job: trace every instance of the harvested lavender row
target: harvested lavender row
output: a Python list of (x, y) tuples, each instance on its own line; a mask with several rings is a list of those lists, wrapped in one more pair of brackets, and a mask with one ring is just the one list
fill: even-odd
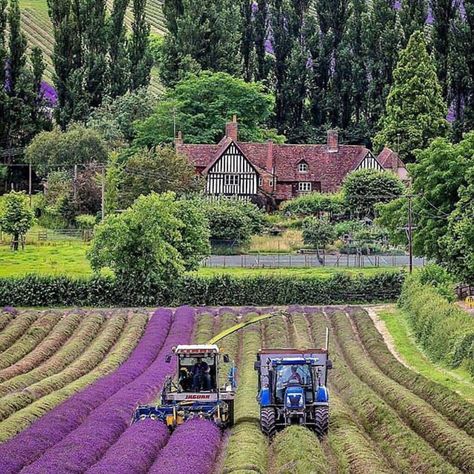
[(0, 473), (17, 473), (26, 465), (32, 462), (78, 427), (90, 413), (115, 393), (132, 382), (144, 372), (156, 358), (168, 334), (171, 323), (171, 312), (164, 313), (157, 311), (147, 326), (144, 335), (130, 357), (119, 369), (89, 386), (49, 412), (25, 430), (7, 442), (0, 445)]
[(213, 423), (209, 421), (201, 419), (193, 419), (178, 427), (168, 443), (161, 451), (158, 457), (149, 472), (152, 474), (188, 473), (197, 474), (208, 474), (212, 472), (221, 442), (221, 433), (218, 427)]
[[(165, 356), (170, 353), (172, 347), (180, 343), (188, 343), (191, 339), (194, 323), (195, 310), (186, 306), (176, 310), (172, 326), (164, 345), (157, 358), (141, 376), (108, 399), (106, 403), (97, 408), (78, 428), (50, 449), (38, 460), (24, 469), (22, 473), (55, 472), (81, 472), (86, 470), (101, 459), (104, 454), (119, 438), (128, 427), (134, 410), (137, 404), (151, 401), (157, 394), (166, 376), (174, 372), (175, 362), (165, 363)], [(159, 309), (154, 317), (165, 317), (171, 311), (164, 309)], [(138, 444), (130, 446), (130, 457), (142, 445)]]
[(158, 453), (165, 445), (168, 441), (170, 435), (168, 427), (160, 421), (147, 419), (133, 425), (128, 429), (124, 433), (100, 461), (87, 471), (90, 474), (141, 474), (147, 472), (153, 463)]

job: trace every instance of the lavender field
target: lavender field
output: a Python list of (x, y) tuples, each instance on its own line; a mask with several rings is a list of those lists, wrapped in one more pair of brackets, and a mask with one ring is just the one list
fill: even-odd
[[(206, 420), (194, 419), (180, 426), (172, 433), (160, 421), (148, 420), (131, 425), (132, 415), (137, 404), (157, 401), (165, 378), (174, 373), (176, 361), (166, 362), (166, 357), (177, 344), (204, 343), (217, 333), (255, 315), (272, 312), (273, 308), (190, 308), (146, 310), (67, 310), (35, 311), (6, 308), (0, 314), (0, 473), (7, 473), (179, 473), (292, 473), (326, 472), (437, 473), (474, 472), (474, 406), (457, 394), (417, 374), (396, 360), (364, 309), (332, 307), (323, 308), (291, 306), (285, 314), (249, 327), (222, 340), (219, 347), (234, 360), (238, 369), (238, 387), (235, 406), (235, 425), (224, 432)], [(256, 352), (263, 347), (318, 347), (323, 344), (326, 327), (332, 328), (330, 345), (335, 366), (330, 378), (331, 416), (329, 434), (321, 443), (310, 430), (293, 426), (279, 433), (271, 442), (260, 432), (256, 377), (253, 367)]]

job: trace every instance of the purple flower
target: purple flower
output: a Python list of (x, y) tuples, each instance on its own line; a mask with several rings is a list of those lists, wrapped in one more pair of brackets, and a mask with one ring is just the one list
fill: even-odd
[(16, 315), (18, 314), (18, 310), (15, 308), (11, 306), (5, 306), (2, 311), (6, 313), (13, 314), (11, 315)]
[(213, 468), (217, 453), (218, 453), (221, 440), (221, 434), (219, 428), (213, 423), (209, 421), (201, 419), (193, 419), (178, 427), (168, 443), (161, 451), (150, 471), (151, 474), (168, 474), (172, 473), (189, 474), (206, 474), (213, 472)]
[[(175, 361), (166, 364), (165, 358), (177, 344), (185, 344), (190, 342), (194, 324), (195, 310), (189, 307), (182, 307), (176, 310), (171, 327), (164, 343), (158, 355), (153, 362), (141, 375), (118, 391), (89, 414), (75, 430), (71, 432), (48, 450), (36, 461), (23, 469), (22, 473), (55, 472), (57, 466), (61, 466), (60, 471), (82, 472), (96, 464), (119, 439), (126, 430), (130, 429), (130, 423), (135, 407), (139, 404), (151, 402), (157, 397), (166, 377), (174, 372), (176, 366)], [(156, 311), (152, 320), (169, 321), (171, 314), (171, 310), (161, 309)], [(130, 458), (138, 450), (142, 448), (140, 443), (136, 444), (132, 441), (129, 445)], [(142, 458), (136, 458), (136, 462), (140, 464)]]
[(10, 440), (0, 445), (0, 473), (13, 473), (18, 472), (26, 465), (32, 462), (79, 427), (93, 411), (99, 408), (114, 410), (118, 407), (108, 403), (115, 394), (127, 393), (133, 385), (155, 360), (160, 351), (169, 332), (172, 319), (172, 311), (164, 310), (158, 310), (151, 319), (141, 340), (128, 360), (114, 372), (99, 380), (73, 396), (46, 414), (26, 429)]
[(41, 81), (41, 92), (45, 100), (48, 102), (50, 106), (55, 107), (57, 104), (58, 99), (57, 94), (55, 88), (45, 81)]

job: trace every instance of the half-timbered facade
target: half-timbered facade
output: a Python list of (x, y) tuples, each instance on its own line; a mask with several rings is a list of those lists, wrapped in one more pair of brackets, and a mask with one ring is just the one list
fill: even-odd
[(208, 195), (247, 197), (256, 196), (258, 192), (258, 184), (259, 174), (255, 168), (240, 150), (236, 144), (232, 141), (227, 147), (220, 157), (212, 163), (205, 172), (206, 178), (206, 191)]
[(380, 155), (376, 156), (366, 147), (358, 145), (343, 145), (339, 144), (337, 131), (328, 131), (327, 143), (321, 145), (313, 144), (307, 145), (275, 144), (270, 141), (266, 143), (250, 143), (238, 141), (238, 126), (235, 116), (233, 121), (226, 125), (226, 134), (218, 145), (200, 145), (184, 144), (180, 133), (176, 141), (177, 152), (185, 154), (195, 167), (197, 173), (206, 177), (206, 192), (211, 196), (233, 196), (252, 200), (258, 196), (266, 198), (276, 204), (299, 195), (311, 192), (336, 192), (349, 172), (362, 169), (391, 170), (403, 179), (407, 178), (405, 166), (392, 150), (385, 148)]

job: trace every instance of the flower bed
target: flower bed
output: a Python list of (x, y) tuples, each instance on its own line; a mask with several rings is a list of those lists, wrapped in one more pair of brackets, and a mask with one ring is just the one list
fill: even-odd
[(21, 312), (12, 320), (0, 334), (0, 352), (4, 351), (14, 344), (14, 342), (20, 338), (36, 320), (38, 316), (38, 312)]
[(9, 441), (0, 445), (0, 472), (9, 473), (18, 472), (26, 465), (32, 462), (78, 427), (87, 416), (116, 393), (126, 389), (130, 384), (146, 371), (158, 355), (168, 334), (172, 318), (171, 312), (157, 311), (148, 324), (144, 335), (128, 360), (113, 373), (99, 380), (52, 410), (28, 428)]
[(168, 443), (161, 451), (149, 472), (153, 474), (187, 473), (191, 474), (208, 474), (212, 472), (215, 460), (218, 453), (221, 440), (221, 433), (219, 428), (213, 423), (209, 421), (201, 419), (188, 420), (189, 421), (177, 428), (171, 437)]
[[(31, 473), (54, 471), (58, 466), (71, 471), (84, 471), (99, 461), (106, 452), (129, 427), (130, 421), (134, 410), (137, 404), (150, 402), (160, 389), (165, 378), (175, 370), (175, 361), (165, 362), (165, 358), (176, 344), (190, 343), (194, 324), (194, 310), (188, 307), (184, 307), (176, 310), (171, 328), (162, 349), (155, 360), (144, 373), (126, 387), (115, 394), (88, 416), (79, 427), (44, 453), (44, 455), (23, 470), (24, 474)], [(161, 309), (154, 315), (160, 319), (167, 316), (170, 311)]]
[(4, 439), (8, 439), (26, 428), (38, 418), (58, 405), (72, 395), (100, 378), (109, 374), (118, 368), (129, 356), (138, 343), (148, 321), (148, 315), (138, 313), (131, 318), (121, 335), (120, 338), (106, 357), (95, 369), (61, 389), (57, 390), (51, 394), (43, 397), (33, 403), (24, 409), (15, 413), (4, 423), (0, 436)]
[(64, 315), (61, 320), (54, 328), (48, 336), (29, 353), (16, 363), (0, 371), (0, 383), (5, 381), (13, 377), (23, 374), (32, 370), (48, 359), (61, 348), (77, 328), (82, 320), (84, 316), (77, 312)]

